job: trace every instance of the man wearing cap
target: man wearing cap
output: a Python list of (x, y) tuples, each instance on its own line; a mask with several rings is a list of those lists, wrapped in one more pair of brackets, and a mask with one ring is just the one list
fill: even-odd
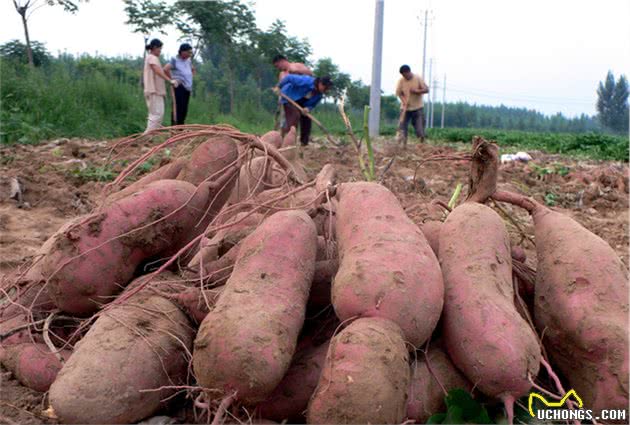
[(174, 98), (175, 98), (172, 117), (172, 125), (183, 125), (186, 119), (190, 97), (192, 91), (193, 77), (195, 70), (191, 60), (193, 47), (187, 43), (180, 44), (180, 47), (177, 56), (172, 58), (170, 62), (164, 66), (164, 71), (166, 75), (174, 80), (178, 81), (179, 85), (174, 88)]
[(412, 73), (409, 65), (404, 65), (400, 67), (399, 71), (402, 76), (398, 82), (396, 89), (396, 95), (400, 98), (402, 111), (403, 115), (400, 122), (400, 133), (403, 144), (406, 145), (408, 128), (409, 122), (411, 122), (415, 130), (416, 136), (420, 139), (420, 143), (424, 142), (425, 136), (424, 123), (423, 94), (429, 93), (429, 88), (421, 77)]
[[(312, 110), (321, 100), (326, 91), (331, 88), (333, 84), (329, 76), (319, 77), (305, 75), (287, 74), (274, 89), (276, 92), (280, 92), (295, 102), (308, 112)], [(286, 119), (282, 129), (283, 137), (293, 125), (297, 128), (299, 122), (300, 132), (300, 141), (303, 146), (308, 145), (311, 128), (311, 120), (306, 116), (301, 114), (300, 110), (291, 104), (284, 98), (280, 99), (284, 109)]]

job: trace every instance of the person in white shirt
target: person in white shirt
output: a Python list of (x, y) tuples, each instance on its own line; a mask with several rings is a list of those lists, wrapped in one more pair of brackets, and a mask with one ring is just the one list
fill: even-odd
[(148, 111), (147, 127), (144, 133), (147, 133), (162, 126), (162, 121), (164, 114), (164, 102), (166, 94), (165, 81), (167, 81), (176, 88), (179, 83), (175, 80), (170, 79), (165, 73), (162, 68), (159, 58), (163, 44), (159, 39), (154, 39), (145, 47), (148, 52), (145, 59), (143, 75), (144, 91), (145, 100), (147, 105)]

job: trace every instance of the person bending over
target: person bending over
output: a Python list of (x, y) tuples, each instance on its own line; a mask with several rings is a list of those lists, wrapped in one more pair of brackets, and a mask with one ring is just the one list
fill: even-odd
[[(321, 100), (323, 95), (334, 85), (329, 76), (325, 76), (320, 78), (307, 75), (288, 74), (280, 81), (275, 90), (283, 94), (295, 102), (308, 112), (315, 108)], [(283, 106), (286, 119), (282, 129), (283, 136), (289, 131), (292, 126), (300, 127), (300, 141), (303, 146), (308, 145), (311, 128), (311, 120), (306, 116), (301, 114), (300, 110), (290, 103), (285, 98), (281, 98), (281, 102)]]

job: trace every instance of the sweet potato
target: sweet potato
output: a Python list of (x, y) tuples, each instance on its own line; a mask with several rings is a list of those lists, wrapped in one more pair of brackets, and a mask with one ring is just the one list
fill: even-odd
[(338, 271), (339, 263), (337, 259), (332, 259), (330, 260), (324, 260), (316, 262), (313, 280), (307, 306), (307, 311), (310, 313), (316, 313), (327, 307), (331, 304), (331, 294), (332, 280)]
[(282, 136), (280, 132), (275, 130), (273, 130), (268, 132), (261, 136), (261, 141), (267, 143), (271, 145), (277, 149), (281, 148), (283, 145), (283, 140)]
[(536, 240), (537, 264), (534, 309), (536, 327), (545, 334), (543, 341), (553, 363), (566, 377), (570, 385), (582, 398), (585, 406), (597, 413), (602, 409), (628, 409), (628, 271), (613, 249), (603, 240), (566, 215), (551, 210), (531, 199), (512, 194), (501, 192), (494, 195), (495, 200), (511, 202), (527, 209), (532, 215)]
[(527, 255), (523, 248), (519, 246), (512, 246), (511, 251), (511, 256), (513, 260), (516, 260), (522, 263), (526, 262), (527, 256)]
[[(197, 186), (202, 182), (214, 176), (211, 180), (215, 180), (219, 177), (221, 170), (227, 169), (230, 164), (236, 164), (238, 153), (235, 141), (229, 137), (225, 136), (216, 136), (210, 138), (206, 141), (198, 146), (192, 153), (190, 159), (185, 164), (177, 176), (177, 180), (183, 180)], [(223, 196), (226, 200), (231, 190), (227, 189), (223, 192)]]
[(418, 358), (412, 364), (411, 369), (412, 373), (407, 406), (407, 418), (412, 419), (417, 423), (425, 423), (430, 416), (445, 410), (445, 395), (444, 390), (448, 391), (458, 388), (470, 391), (473, 386), (455, 367), (439, 340), (431, 342), (426, 358), (423, 353), (418, 353)]
[[(41, 259), (50, 252), (54, 240), (50, 237), (38, 250), (34, 256), (35, 259), (23, 276), (17, 277), (15, 283), (8, 288), (4, 288), (6, 296), (0, 299), (0, 345), (0, 357), (4, 347), (16, 344), (24, 343), (43, 342), (41, 335), (33, 332), (32, 322), (44, 319), (56, 307), (47, 290), (41, 268)], [(85, 216), (79, 216), (67, 222), (60, 228), (59, 232), (64, 231), (69, 228), (75, 223), (82, 220)]]
[(187, 318), (173, 302), (148, 290), (141, 290), (129, 298), (127, 302), (109, 309), (98, 318), (84, 337), (77, 345), (73, 354), (62, 368), (50, 389), (50, 404), (62, 423), (133, 423), (151, 415), (163, 405), (162, 401), (174, 393), (173, 389), (158, 389), (164, 386), (182, 385), (185, 381), (188, 363), (187, 353), (192, 349), (193, 331)]
[[(201, 275), (204, 276), (205, 283), (213, 283), (222, 284), (227, 280), (232, 272), (233, 266), (237, 260), (242, 244), (241, 240), (236, 245), (232, 246), (227, 252), (218, 259), (207, 263), (203, 263), (203, 269)], [(316, 262), (324, 262), (328, 259), (336, 259), (337, 255), (336, 250), (336, 244), (332, 241), (326, 241), (320, 236), (317, 237)], [(199, 272), (199, 265), (192, 262), (188, 264), (188, 269), (193, 272)], [(325, 273), (331, 269), (329, 269), (321, 271)], [(335, 260), (335, 268), (337, 263)]]
[(304, 314), (314, 270), (316, 251), (316, 231), (312, 220), (303, 211), (289, 211), (277, 213), (265, 220), (257, 230), (242, 241), (234, 269), (213, 311), (208, 314), (201, 325), (195, 343), (193, 365), (198, 382), (202, 387), (220, 390), (226, 393), (236, 390), (237, 398), (246, 404), (255, 404), (266, 399), (281, 380), (288, 368), (295, 349), (296, 341), (304, 320)]
[(293, 361), (283, 379), (268, 398), (257, 406), (257, 411), (262, 417), (279, 421), (287, 420), (291, 423), (301, 423), (310, 398), (317, 387), (328, 349), (329, 341), (317, 346), (310, 345), (295, 354)]
[(149, 184), (158, 180), (173, 179), (175, 180), (188, 160), (187, 158), (180, 158), (168, 164), (167, 164), (148, 174), (119, 191), (109, 195), (104, 203), (107, 205), (126, 197), (141, 190)]
[[(21, 384), (36, 391), (43, 392), (47, 391), (62, 367), (61, 363), (45, 344), (37, 343), (26, 343), (11, 346), (5, 349), (2, 358), (2, 363), (16, 378)], [(64, 360), (67, 360), (72, 352), (69, 350), (63, 350), (59, 353)]]
[(509, 412), (514, 400), (526, 394), (531, 386), (527, 376), (535, 377), (538, 373), (541, 354), (536, 335), (525, 320), (520, 316), (515, 308), (509, 236), (501, 218), (490, 207), (472, 202), (467, 202), (452, 210), (440, 231), (439, 256), (444, 277), (445, 291), (443, 326), (444, 343), (454, 364), (486, 395), (503, 399)]
[(289, 131), (284, 137), (282, 141), (282, 146), (283, 148), (288, 147), (297, 146), (297, 138), (296, 127), (292, 126)]
[(339, 203), (336, 226), (340, 265), (332, 287), (332, 301), (336, 314), (342, 321), (356, 316), (388, 318), (400, 326), (408, 342), (417, 347), (429, 338), (439, 319), (442, 309), (444, 289), (439, 265), (436, 257), (421, 231), (407, 216), (395, 196), (383, 186), (373, 183), (343, 183), (338, 190)]
[[(232, 273), (233, 267), (237, 260), (242, 245), (244, 241), (242, 241), (233, 247), (219, 259), (208, 263), (204, 263), (200, 274), (204, 280), (204, 284), (214, 284), (221, 285), (225, 283)], [(190, 271), (195, 273), (199, 273), (199, 266), (191, 266)]]
[(233, 188), (229, 200), (230, 204), (235, 204), (245, 200), (250, 197), (268, 189), (271, 184), (271, 164), (273, 160), (269, 157), (256, 157), (246, 162), (241, 166), (238, 179)]
[(288, 146), (280, 149), (278, 151), (282, 156), (290, 162), (293, 161), (297, 160), (299, 156), (299, 151), (297, 146)]
[[(197, 186), (204, 182), (210, 185), (214, 185), (200, 219), (187, 233), (187, 238), (182, 242), (187, 243), (205, 231), (208, 226), (229, 199), (237, 181), (238, 169), (237, 161), (238, 157), (238, 149), (234, 140), (224, 135), (210, 138), (195, 149), (192, 153), (190, 159), (182, 169), (177, 178)], [(190, 260), (195, 251), (191, 250), (184, 258), (186, 262)], [(172, 250), (166, 254), (174, 254), (177, 250)]]
[[(333, 206), (329, 203), (325, 203), (322, 208), (318, 213), (313, 219), (317, 227), (318, 235), (324, 236), (327, 239), (334, 239), (336, 234), (336, 210), (335, 203), (333, 202)], [(332, 201), (333, 201), (337, 201), (333, 197)]]
[(359, 318), (333, 338), (330, 344), (318, 385), (308, 407), (307, 414), (307, 423), (332, 424), (353, 424), (364, 423), (387, 424), (399, 424), (404, 420), (410, 379), (410, 370), (408, 362), (408, 353), (400, 327), (393, 322), (383, 318)]
[[(300, 181), (307, 181), (308, 178), (304, 164), (295, 156), (296, 148), (291, 148), (293, 149), (290, 153), (286, 148), (283, 152), (283, 154), (290, 164), (290, 168), (289, 168)], [(287, 171), (278, 164), (274, 163), (271, 167), (270, 174), (270, 182), (271, 186), (279, 187), (287, 182)]]
[(31, 320), (28, 313), (32, 313), (35, 320), (40, 320), (56, 307), (55, 306), (44, 286), (44, 282), (38, 277), (37, 280), (25, 279), (23, 287), (18, 283), (10, 296), (1, 300), (2, 306), (0, 310), (0, 335), (4, 335), (0, 339), (0, 350), (4, 347), (19, 343), (32, 342), (30, 331), (28, 326)]
[(41, 261), (41, 272), (48, 281), (48, 290), (55, 304), (62, 310), (79, 315), (90, 314), (130, 281), (136, 268), (142, 261), (176, 248), (186, 241), (192, 228), (196, 225), (207, 203), (208, 193), (202, 189), (196, 190), (191, 183), (174, 180), (161, 180), (150, 184), (140, 191), (116, 202), (98, 212), (93, 213), (83, 220), (52, 236), (53, 242), (51, 250)]
[(336, 243), (332, 240), (327, 240), (322, 236), (317, 236), (317, 255), (316, 260), (319, 261), (337, 258), (337, 250)]
[(439, 221), (431, 221), (433, 220), (422, 223), (419, 227), (426, 238), (431, 248), (437, 257), (439, 253), (439, 237), (441, 228), (443, 223)]
[(188, 316), (193, 323), (200, 324), (205, 318), (209, 312), (214, 306), (223, 288), (219, 287), (220, 288), (212, 289), (190, 288), (182, 292), (176, 293), (170, 297)]
[(207, 264), (218, 259), (227, 252), (254, 229), (262, 221), (263, 216), (257, 213), (241, 212), (229, 220), (225, 224), (230, 226), (217, 231), (209, 240), (207, 238), (200, 243), (200, 249), (189, 263), (187, 267), (192, 270), (198, 271), (201, 264)]
[[(419, 226), (421, 230), (425, 236), (431, 247), (436, 256), (440, 255), (439, 254), (439, 243), (440, 231), (442, 227), (443, 223), (439, 221), (430, 220), (423, 223)], [(511, 251), (511, 255), (512, 259), (524, 263), (527, 257), (525, 252), (522, 247), (518, 246), (512, 246)]]

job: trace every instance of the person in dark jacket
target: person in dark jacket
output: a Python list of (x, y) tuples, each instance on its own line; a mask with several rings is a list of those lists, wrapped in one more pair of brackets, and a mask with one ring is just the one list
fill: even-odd
[[(332, 87), (333, 83), (329, 76), (319, 77), (315, 77), (307, 75), (287, 74), (278, 84), (276, 90), (282, 93), (295, 102), (308, 112), (314, 109), (321, 100), (326, 91)], [(289, 131), (292, 126), (297, 128), (299, 123), (300, 131), (300, 141), (303, 146), (308, 145), (311, 128), (311, 120), (306, 116), (302, 115), (300, 111), (286, 100), (282, 97), (281, 102), (283, 105), (286, 119), (282, 131), (283, 136)]]

